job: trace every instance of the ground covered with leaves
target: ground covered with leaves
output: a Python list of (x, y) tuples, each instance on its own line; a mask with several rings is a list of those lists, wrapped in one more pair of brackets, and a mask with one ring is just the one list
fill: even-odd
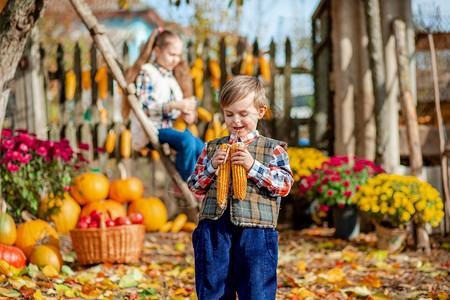
[[(355, 241), (351, 242), (333, 239), (331, 230), (318, 228), (300, 231), (280, 230), (278, 281), (278, 299), (448, 299), (450, 292), (450, 280), (448, 275), (450, 268), (450, 253), (445, 243), (436, 248), (428, 255), (411, 250), (406, 250), (393, 254), (375, 248), (376, 237), (372, 234), (362, 235)], [(88, 266), (79, 265), (69, 247), (64, 252), (66, 264), (58, 276), (47, 277), (37, 267), (30, 265), (25, 273), (15, 277), (0, 277), (0, 299), (18, 298), (41, 299), (196, 299), (194, 280), (194, 260), (190, 233), (181, 232), (177, 233), (147, 233), (140, 264), (103, 264)]]

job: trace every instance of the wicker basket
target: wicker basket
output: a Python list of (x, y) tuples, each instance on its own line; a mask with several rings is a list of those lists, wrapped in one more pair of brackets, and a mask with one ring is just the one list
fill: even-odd
[(132, 263), (138, 261), (142, 250), (145, 234), (145, 229), (144, 225), (132, 224), (134, 225), (127, 225), (114, 227), (104, 228), (75, 229), (70, 231), (70, 234), (74, 251), (77, 256), (78, 260), (81, 264), (91, 264), (108, 262), (113, 263)]

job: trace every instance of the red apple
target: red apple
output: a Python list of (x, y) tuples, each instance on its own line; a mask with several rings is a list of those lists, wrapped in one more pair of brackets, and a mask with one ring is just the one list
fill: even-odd
[(135, 213), (131, 213), (128, 217), (133, 224), (142, 224), (144, 219), (143, 215), (141, 213), (137, 212)]
[(91, 223), (92, 219), (90, 216), (83, 216), (85, 217), (81, 217), (79, 220), (79, 222), (84, 222), (88, 224), (89, 225)]
[(90, 226), (89, 225), (86, 221), (82, 220), (80, 220), (77, 225), (77, 228), (82, 229), (86, 229)]
[(99, 226), (99, 221), (94, 219), (94, 221), (93, 219), (89, 225), (89, 228), (98, 228)]
[(106, 227), (113, 227), (117, 225), (115, 223), (114, 220), (108, 218), (108, 219), (105, 220), (105, 223)]
[(100, 220), (101, 216), (101, 214), (98, 210), (94, 210), (90, 213), (90, 217), (94, 220)]
[(119, 217), (115, 219), (115, 222), (114, 220), (116, 226), (127, 225), (131, 225), (132, 223), (128, 217), (124, 216), (123, 217)]

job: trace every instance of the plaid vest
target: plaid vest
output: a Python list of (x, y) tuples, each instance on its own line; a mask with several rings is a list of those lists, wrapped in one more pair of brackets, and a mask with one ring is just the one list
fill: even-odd
[[(276, 228), (281, 198), (270, 196), (268, 189), (258, 187), (253, 179), (249, 178), (247, 182), (247, 193), (245, 199), (241, 200), (235, 199), (232, 188), (232, 178), (228, 195), (227, 205), (230, 205), (230, 214), (232, 223), (239, 226), (248, 227)], [(248, 145), (247, 148), (253, 158), (268, 167), (272, 158), (274, 149), (279, 145), (285, 146), (285, 143), (261, 136), (259, 136)], [(222, 209), (218, 206), (216, 198), (217, 194), (217, 180), (214, 180), (211, 184), (201, 206), (199, 220), (208, 219), (217, 220), (222, 215), (226, 208)], [(209, 158), (212, 158), (216, 150), (222, 144), (228, 143), (229, 136), (213, 140), (208, 143), (207, 154)]]

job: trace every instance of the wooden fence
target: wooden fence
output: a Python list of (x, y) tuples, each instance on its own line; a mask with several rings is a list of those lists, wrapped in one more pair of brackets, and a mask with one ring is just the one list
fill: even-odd
[[(78, 143), (89, 144), (89, 150), (83, 150), (85, 155), (92, 163), (92, 167), (98, 169), (112, 179), (119, 177), (119, 173), (116, 167), (118, 163), (123, 163), (128, 171), (128, 176), (137, 176), (144, 181), (148, 181), (146, 195), (164, 196), (157, 193), (167, 191), (167, 177), (157, 171), (163, 170), (161, 163), (154, 160), (151, 155), (144, 156), (140, 153), (132, 152), (131, 158), (125, 159), (120, 154), (120, 133), (129, 126), (129, 121), (123, 122), (120, 115), (120, 105), (122, 97), (118, 90), (117, 86), (107, 70), (107, 78), (99, 74), (107, 69), (101, 65), (102, 58), (98, 54), (96, 48), (92, 47), (88, 53), (83, 53), (78, 44), (74, 45), (73, 68), (67, 70), (64, 66), (65, 53), (62, 45), (58, 45), (56, 56), (56, 71), (50, 72), (44, 68), (44, 61), (47, 54), (37, 46), (39, 42), (35, 34), (31, 39), (16, 75), (14, 100), (7, 108), (11, 110), (9, 124), (14, 128), (24, 128), (36, 133), (38, 137), (53, 140), (67, 138), (74, 149), (79, 150)], [(288, 39), (284, 45), (285, 66), (277, 66), (275, 62), (276, 46), (273, 41), (267, 54), (260, 51), (257, 40), (251, 46), (245, 43), (245, 39), (240, 39), (235, 46), (235, 50), (225, 45), (225, 37), (219, 41), (218, 60), (214, 61), (210, 56), (212, 51), (209, 40), (203, 42), (201, 55), (197, 57), (194, 53), (198, 53), (192, 43), (188, 43), (188, 62), (192, 67), (199, 58), (203, 63), (202, 69), (203, 76), (199, 82), (194, 77), (194, 84), (200, 84), (204, 94), (200, 99), (201, 105), (211, 112), (222, 116), (217, 102), (220, 89), (230, 76), (244, 73), (248, 75), (261, 76), (260, 65), (266, 63), (264, 80), (273, 118), (261, 120), (258, 129), (265, 135), (284, 140), (296, 145), (298, 141), (298, 122), (290, 118), (290, 109), (292, 105), (291, 82), (292, 74), (309, 74), (310, 70), (291, 66), (291, 44)], [(117, 135), (114, 151), (109, 153), (103, 151), (108, 131), (113, 128)], [(124, 43), (122, 51), (123, 68), (128, 68), (128, 47)], [(199, 136), (203, 139), (205, 131), (210, 124), (204, 121), (198, 121)], [(283, 95), (283, 111), (275, 110), (275, 98)], [(81, 63), (81, 57), (90, 56), (90, 66), (86, 69)], [(275, 80), (282, 80), (282, 91), (276, 91)], [(213, 63), (220, 67), (220, 77), (212, 70)], [(226, 54), (231, 52), (236, 53), (232, 64)], [(36, 93), (29, 87), (37, 85), (40, 92)], [(38, 113), (40, 118), (33, 118), (33, 113)], [(51, 93), (54, 99), (48, 99)], [(268, 78), (267, 70), (271, 71)]]

